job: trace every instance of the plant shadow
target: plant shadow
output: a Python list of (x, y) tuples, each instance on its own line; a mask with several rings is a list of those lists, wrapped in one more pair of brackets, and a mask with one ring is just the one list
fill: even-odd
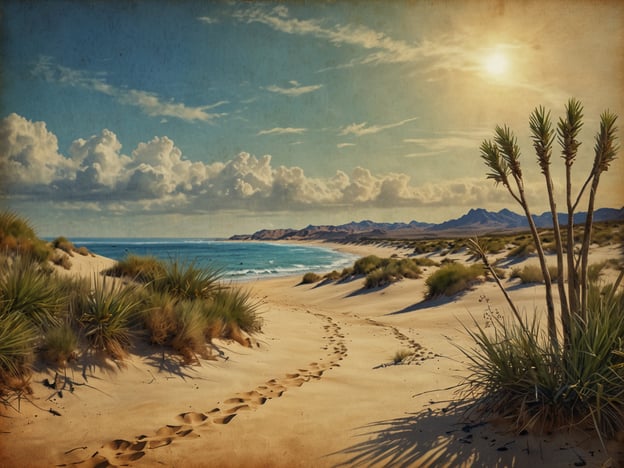
[(342, 460), (333, 467), (383, 466), (470, 467), (555, 466), (581, 466), (595, 454), (590, 451), (585, 451), (555, 439), (550, 440), (523, 432), (519, 435), (506, 429), (498, 429), (479, 414), (474, 400), (455, 403), (448, 407), (432, 409), (427, 408), (417, 413), (408, 413), (403, 417), (373, 422), (357, 429), (354, 437), (361, 440), (339, 451), (323, 456)]

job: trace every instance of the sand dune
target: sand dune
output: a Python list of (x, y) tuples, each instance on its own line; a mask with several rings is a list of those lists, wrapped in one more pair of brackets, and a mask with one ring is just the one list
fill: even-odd
[[(92, 360), (68, 370), (67, 375), (74, 383), (73, 390), (55, 391), (41, 383), (54, 380), (54, 371), (40, 369), (31, 380), (34, 394), (4, 410), (0, 422), (0, 466), (209, 466), (242, 467), (273, 466), (541, 466), (615, 466), (624, 449), (612, 441), (607, 455), (592, 434), (567, 432), (539, 435), (520, 435), (510, 432), (503, 422), (482, 420), (478, 414), (461, 412), (471, 401), (459, 402), (455, 388), (466, 374), (465, 358), (456, 346), (471, 347), (462, 325), (471, 326), (473, 318), (483, 324), (484, 296), (492, 307), (505, 308), (495, 283), (486, 282), (458, 297), (423, 303), (424, 280), (405, 280), (380, 290), (362, 290), (362, 280), (333, 284), (299, 285), (299, 276), (258, 281), (248, 284), (260, 301), (265, 324), (261, 335), (255, 336), (253, 349), (220, 341), (218, 359), (202, 361), (200, 366), (182, 366), (176, 358), (151, 347), (136, 348), (122, 366), (110, 361)], [(511, 295), (527, 311), (543, 308), (543, 291), (537, 287), (512, 288)], [(401, 255), (408, 253), (384, 247), (335, 246), (358, 254)], [(74, 274), (90, 274), (107, 263), (96, 264), (84, 256), (85, 262)], [(393, 354), (404, 349), (415, 353), (408, 361), (394, 366)], [(607, 258), (617, 255), (614, 249), (602, 248), (594, 256)]]

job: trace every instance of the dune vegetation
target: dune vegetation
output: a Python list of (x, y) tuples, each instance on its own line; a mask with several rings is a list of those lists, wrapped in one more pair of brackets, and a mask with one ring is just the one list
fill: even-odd
[(87, 355), (108, 359), (121, 360), (143, 340), (181, 357), (185, 363), (195, 362), (198, 357), (210, 357), (212, 339), (217, 338), (231, 339), (250, 347), (249, 335), (260, 332), (262, 321), (249, 292), (222, 282), (218, 271), (197, 268), (194, 264), (175, 261), (164, 262), (151, 258), (129, 257), (119, 262), (104, 276), (85, 278), (60, 275), (49, 264), (57, 253), (89, 255), (85, 250), (78, 249), (64, 237), (49, 243), (39, 239), (27, 221), (12, 213), (0, 213), (0, 395), (28, 391), (32, 367), (38, 360), (45, 366), (63, 369)]
[[(619, 289), (624, 273), (622, 268), (614, 284), (600, 285), (597, 281), (601, 268), (589, 266), (589, 247), (594, 239), (605, 240), (601, 233), (594, 237), (593, 215), (595, 199), (601, 175), (608, 170), (618, 151), (616, 116), (607, 111), (602, 114), (595, 139), (593, 163), (582, 187), (574, 194), (572, 187), (572, 170), (580, 144), (577, 139), (583, 123), (583, 107), (579, 101), (571, 98), (554, 129), (549, 113), (542, 107), (535, 109), (530, 118), (531, 137), (545, 185), (553, 221), (552, 234), (545, 240), (532, 221), (530, 208), (525, 196), (519, 148), (513, 132), (506, 126), (496, 126), (494, 140), (485, 140), (481, 146), (481, 156), (488, 168), (487, 178), (504, 187), (526, 214), (539, 266), (517, 272), (523, 282), (538, 281), (544, 283), (546, 324), (524, 318), (499, 281), (499, 285), (513, 314), (509, 319), (492, 312), (492, 330), (486, 330), (475, 322), (476, 331), (465, 328), (476, 344), (473, 349), (463, 351), (470, 363), (471, 374), (466, 383), (468, 393), (480, 401), (482, 410), (500, 415), (513, 422), (518, 430), (549, 431), (577, 426), (593, 428), (601, 439), (610, 438), (624, 431), (624, 292)], [(559, 226), (551, 172), (553, 144), (556, 139), (559, 143), (566, 172), (566, 189), (567, 225)], [(583, 199), (587, 204), (587, 217), (581, 233), (574, 229), (573, 214)], [(471, 248), (496, 279), (485, 249), (478, 240), (472, 240)], [(550, 268), (546, 261), (545, 244), (556, 254), (557, 268)], [(552, 291), (555, 283), (558, 290), (558, 309)]]

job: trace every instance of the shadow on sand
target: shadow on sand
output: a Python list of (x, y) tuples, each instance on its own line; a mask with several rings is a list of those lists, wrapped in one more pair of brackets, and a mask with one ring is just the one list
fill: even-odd
[(473, 402), (463, 402), (452, 408), (426, 409), (418, 413), (408, 413), (405, 417), (374, 422), (356, 429), (358, 433), (353, 437), (362, 440), (342, 450), (326, 455), (327, 460), (335, 457), (341, 460), (335, 467), (371, 466), (468, 467), (496, 467), (543, 466), (550, 461), (544, 459), (543, 446), (552, 444), (557, 461), (556, 466), (581, 466), (592, 458), (593, 453), (581, 453), (572, 446), (528, 435), (517, 435), (507, 430), (497, 430), (489, 423), (477, 417)]

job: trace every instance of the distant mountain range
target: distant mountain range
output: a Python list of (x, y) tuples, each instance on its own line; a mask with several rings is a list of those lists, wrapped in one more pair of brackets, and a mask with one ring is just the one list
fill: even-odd
[[(249, 235), (235, 235), (229, 239), (234, 240), (319, 240), (354, 241), (363, 238), (408, 238), (441, 237), (447, 235), (468, 235), (528, 229), (528, 222), (524, 216), (505, 209), (494, 212), (479, 208), (472, 209), (461, 217), (436, 224), (413, 221), (406, 223), (379, 223), (367, 220), (339, 225), (322, 225), (318, 226), (310, 225), (302, 229), (283, 229), (261, 230)], [(594, 222), (624, 221), (624, 207), (619, 209), (609, 208), (601, 208), (594, 212)], [(551, 213), (547, 212), (540, 215), (532, 215), (537, 227), (546, 228), (552, 227)], [(574, 218), (574, 224), (585, 223), (586, 213), (577, 213)], [(559, 221), (561, 225), (567, 224), (567, 215), (559, 214)]]

